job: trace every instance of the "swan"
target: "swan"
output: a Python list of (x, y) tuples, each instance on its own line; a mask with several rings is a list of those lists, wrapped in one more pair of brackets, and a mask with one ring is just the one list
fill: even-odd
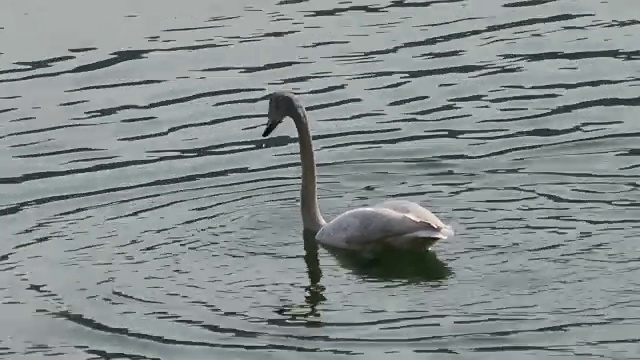
[(418, 204), (405, 200), (388, 200), (372, 207), (362, 207), (346, 211), (328, 222), (324, 220), (318, 204), (316, 182), (316, 167), (308, 119), (305, 108), (294, 94), (284, 91), (277, 91), (268, 95), (269, 103), (267, 124), (261, 137), (268, 137), (286, 117), (291, 118), (297, 128), (302, 172), (301, 178), (300, 207), (304, 230), (315, 233), (315, 240), (322, 245), (340, 249), (373, 252), (384, 250), (428, 250), (439, 240), (445, 239), (454, 234), (452, 227), (444, 223), (434, 214)]

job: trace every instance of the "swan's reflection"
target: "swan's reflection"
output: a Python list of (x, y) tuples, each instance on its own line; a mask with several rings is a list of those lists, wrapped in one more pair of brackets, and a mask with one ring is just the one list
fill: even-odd
[(325, 247), (323, 246), (337, 261), (342, 267), (349, 270), (354, 274), (368, 281), (404, 283), (422, 283), (433, 286), (437, 286), (453, 274), (450, 268), (431, 251), (421, 252), (405, 252), (395, 251), (382, 253), (374, 256), (357, 252)]
[[(369, 281), (404, 283), (421, 283), (431, 286), (438, 286), (452, 274), (451, 269), (432, 252), (389, 252), (375, 256), (369, 256), (359, 252), (349, 251), (321, 246), (335, 258), (340, 266)], [(302, 321), (305, 326), (322, 326), (318, 306), (327, 299), (324, 294), (326, 288), (321, 284), (322, 274), (318, 255), (319, 245), (313, 232), (305, 231), (303, 235), (305, 252), (304, 259), (306, 265), (309, 284), (305, 288), (305, 303), (301, 305), (287, 305), (277, 311), (280, 315), (286, 316), (289, 321), (298, 322)]]
[(320, 266), (318, 254), (318, 245), (312, 234), (306, 232), (303, 234), (304, 242), (304, 247), (305, 253), (304, 258), (307, 268), (307, 272), (309, 280), (309, 285), (305, 289), (306, 293), (305, 298), (306, 302), (310, 309), (310, 314), (317, 315), (317, 305), (326, 299), (323, 293), (325, 289), (320, 283), (322, 276), (322, 272)]
[(287, 305), (277, 311), (280, 315), (288, 316), (288, 321), (297, 322), (303, 321), (305, 326), (322, 326), (322, 322), (319, 320), (320, 314), (317, 308), (319, 304), (326, 300), (324, 293), (325, 287), (320, 284), (322, 273), (320, 266), (318, 254), (319, 247), (316, 241), (314, 232), (305, 231), (303, 234), (304, 244), (304, 260), (306, 265), (309, 284), (305, 288), (305, 305)]

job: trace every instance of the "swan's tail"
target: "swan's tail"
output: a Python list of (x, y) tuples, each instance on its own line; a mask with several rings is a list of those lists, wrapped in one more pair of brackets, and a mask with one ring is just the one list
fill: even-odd
[(442, 234), (442, 239), (446, 239), (455, 235), (455, 232), (452, 226), (448, 225), (444, 225), (446, 226), (440, 229), (440, 233)]
[(446, 239), (454, 235), (454, 231), (452, 227), (448, 225), (446, 225), (438, 229), (434, 229), (422, 230), (407, 234), (406, 234), (398, 238), (405, 240), (422, 239), (430, 239), (434, 242)]

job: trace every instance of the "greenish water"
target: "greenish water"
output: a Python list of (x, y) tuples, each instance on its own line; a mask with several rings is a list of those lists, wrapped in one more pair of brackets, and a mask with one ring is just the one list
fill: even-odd
[[(638, 107), (640, 103), (640, 26), (632, 0), (597, 2), (563, 0), (386, 2), (382, 3), (286, 1), (276, 2), (89, 2), (65, 0), (56, 2), (9, 2), (0, 13), (0, 345), (0, 358), (27, 359), (55, 356), (66, 359), (297, 359), (302, 358), (449, 359), (639, 358), (640, 182)], [(456, 237), (437, 244), (431, 253), (369, 261), (318, 248), (302, 231), (298, 206), (299, 168), (295, 128), (287, 121), (268, 139), (260, 137), (266, 118), (266, 94), (280, 89), (293, 90), (308, 108), (318, 164), (320, 205), (327, 219), (351, 208), (398, 196), (424, 204), (456, 229)]]

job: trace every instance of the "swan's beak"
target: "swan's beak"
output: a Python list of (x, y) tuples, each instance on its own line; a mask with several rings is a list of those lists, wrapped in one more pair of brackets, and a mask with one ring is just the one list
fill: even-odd
[(284, 117), (276, 113), (275, 114), (270, 111), (269, 115), (268, 113), (268, 118), (267, 125), (261, 137), (265, 137), (271, 134), (275, 129), (282, 121)]
[(262, 135), (262, 137), (266, 137), (272, 133), (275, 129), (277, 126), (277, 122), (269, 122)]

